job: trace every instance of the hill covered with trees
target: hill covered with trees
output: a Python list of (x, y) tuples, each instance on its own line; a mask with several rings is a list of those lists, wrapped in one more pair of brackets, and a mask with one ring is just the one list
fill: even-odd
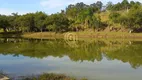
[(0, 29), (5, 32), (48, 32), (50, 31), (55, 32), (59, 32), (78, 31), (83, 31), (89, 29), (91, 29), (95, 31), (104, 31), (108, 28), (110, 31), (114, 29), (117, 31), (124, 29), (124, 31), (127, 30), (135, 32), (142, 32), (142, 5), (140, 2), (136, 2), (132, 1), (130, 2), (126, 0), (123, 0), (123, 1), (116, 4), (111, 3), (113, 2), (108, 2), (107, 5), (104, 6), (102, 2), (100, 1), (98, 1), (89, 5), (85, 4), (82, 2), (74, 4), (70, 4), (65, 10), (61, 10), (60, 14), (59, 12), (54, 14), (49, 15), (45, 13), (40, 11), (35, 13), (29, 13), (22, 15), (17, 14), (19, 13), (13, 13), (10, 15), (0, 15)]

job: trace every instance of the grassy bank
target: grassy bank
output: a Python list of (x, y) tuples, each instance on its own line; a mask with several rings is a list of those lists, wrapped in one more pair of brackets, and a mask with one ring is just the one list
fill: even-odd
[(95, 32), (91, 30), (87, 30), (89, 31), (72, 32), (59, 33), (51, 32), (41, 32), (27, 33), (11, 32), (4, 33), (0, 33), (0, 37), (12, 37), (14, 38), (17, 37), (15, 38), (20, 37), (27, 38), (42, 39), (55, 39), (60, 38), (70, 40), (86, 39), (125, 39), (134, 40), (138, 40), (142, 41), (142, 33), (136, 33), (120, 32), (104, 32), (106, 31), (99, 32)]
[(85, 38), (89, 39), (87, 38), (92, 39), (133, 39), (142, 40), (142, 33), (133, 33), (119, 32), (101, 32), (87, 31), (83, 31), (81, 32), (71, 32), (61, 33), (49, 32), (45, 32), (31, 33), (24, 33), (22, 36), (22, 37), (27, 38), (31, 38), (46, 39), (50, 39), (48, 38), (52, 39), (57, 38), (62, 38), (71, 40), (74, 39), (72, 40), (77, 39), (87, 39)]

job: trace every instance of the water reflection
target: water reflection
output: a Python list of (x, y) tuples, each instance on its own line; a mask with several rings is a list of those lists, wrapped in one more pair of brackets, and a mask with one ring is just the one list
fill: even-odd
[(123, 62), (124, 63), (128, 63), (133, 67), (131, 68), (135, 68), (135, 69), (141, 66), (142, 66), (142, 53), (141, 55), (142, 49), (142, 42), (121, 41), (114, 41), (108, 40), (110, 41), (104, 40), (97, 40), (87, 41), (83, 40), (79, 41), (73, 41), (55, 40), (44, 40), (36, 39), (38, 40), (32, 39), (25, 39), (1, 38), (0, 41), (0, 54), (5, 55), (12, 55), (15, 57), (17, 57), (21, 55), (24, 56), (32, 58), (37, 58), (41, 59), (45, 58), (49, 56), (58, 57), (62, 57), (67, 56), (73, 61), (80, 61), (82, 62), (87, 60), (88, 61), (94, 62), (95, 61), (101, 61), (104, 59), (102, 58), (107, 58), (107, 60), (119, 60)]

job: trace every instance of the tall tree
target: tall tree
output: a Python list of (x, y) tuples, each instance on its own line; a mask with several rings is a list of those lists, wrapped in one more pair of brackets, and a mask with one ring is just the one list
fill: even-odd
[(69, 21), (66, 16), (60, 13), (56, 13), (58, 14), (53, 14), (47, 17), (44, 23), (46, 24), (46, 28), (49, 30), (55, 31), (58, 32), (63, 32), (68, 30), (69, 25)]
[(125, 9), (126, 10), (130, 8), (130, 6), (128, 0), (123, 0), (121, 4), (122, 4), (124, 10)]
[(7, 32), (7, 28), (9, 27), (9, 23), (7, 19), (7, 16), (3, 15), (0, 15), (0, 28), (2, 28), (4, 32)]
[(97, 1), (96, 4), (97, 7), (101, 10), (103, 6), (103, 3), (101, 1)]
[(109, 10), (111, 10), (113, 6), (113, 3), (109, 1), (106, 6), (108, 7), (105, 7)]
[[(45, 13), (41, 12), (36, 12), (34, 16), (35, 26), (35, 27), (41, 31), (42, 33), (43, 29), (45, 29), (46, 26), (45, 26), (44, 22), (47, 16)], [(37, 29), (37, 31), (38, 31), (38, 30)]]

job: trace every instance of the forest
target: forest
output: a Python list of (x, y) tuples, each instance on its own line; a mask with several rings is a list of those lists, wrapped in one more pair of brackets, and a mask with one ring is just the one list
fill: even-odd
[(142, 4), (139, 2), (124, 0), (123, 1), (116, 4), (111, 3), (113, 2), (109, 2), (105, 5), (100, 1), (98, 1), (89, 5), (85, 4), (82, 2), (68, 5), (65, 10), (61, 10), (61, 12), (59, 12), (49, 15), (44, 12), (40, 11), (38, 11), (34, 13), (29, 13), (22, 15), (17, 14), (19, 13), (13, 13), (10, 15), (0, 15), (0, 32), (23, 32), (21, 33), (28, 32), (62, 32), (75, 31), (75, 32), (79, 31), (83, 31), (89, 29), (96, 31), (103, 31), (107, 28), (111, 29), (112, 28), (116, 29), (115, 28), (120, 30), (123, 29), (127, 31), (128, 30), (132, 32), (142, 32)]

